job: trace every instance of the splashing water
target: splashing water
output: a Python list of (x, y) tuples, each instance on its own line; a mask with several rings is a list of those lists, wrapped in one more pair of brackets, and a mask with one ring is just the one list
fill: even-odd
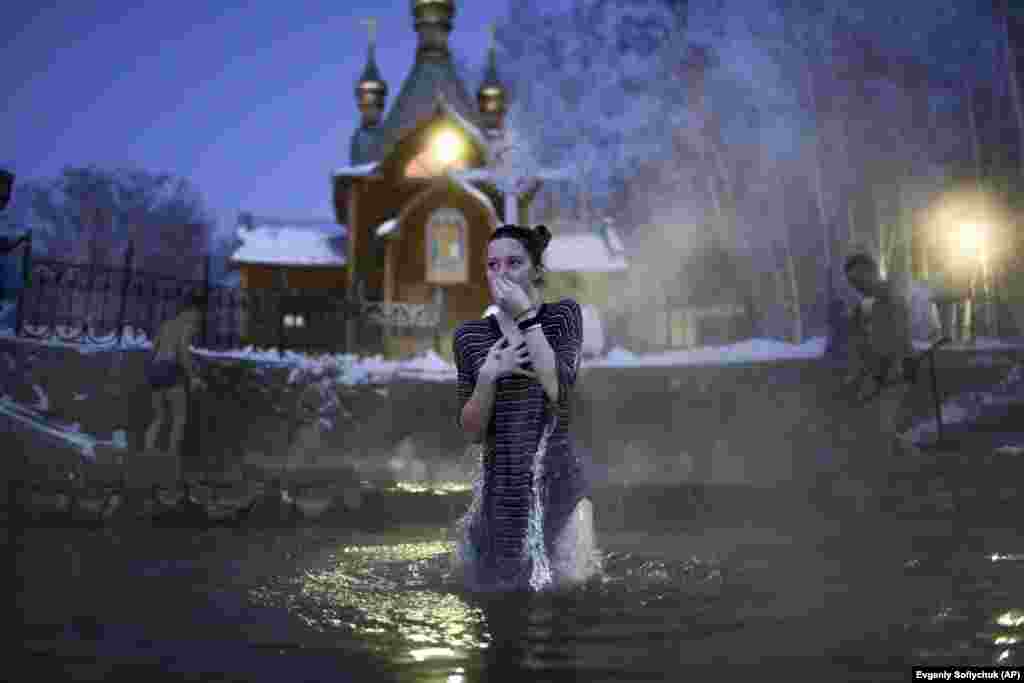
[(531, 561), (532, 569), (529, 583), (531, 588), (537, 592), (552, 585), (552, 575), (550, 563), (546, 549), (544, 535), (544, 508), (541, 488), (544, 472), (544, 456), (549, 438), (557, 424), (557, 415), (552, 415), (543, 432), (533, 459), (533, 468), (532, 498), (526, 536), (524, 540), (524, 551)]
[[(545, 506), (542, 488), (545, 473), (544, 459), (549, 439), (557, 427), (557, 415), (552, 415), (545, 425), (532, 461), (532, 477), (531, 498), (527, 528), (523, 541), (522, 557), (531, 567), (528, 583), (531, 590), (537, 592), (554, 587), (554, 575), (545, 540)], [(472, 501), (466, 513), (457, 523), (459, 541), (455, 552), (458, 562), (467, 569), (466, 578), (473, 589), (484, 587), (473, 578), (481, 565), (481, 553), (472, 539), (471, 530), (478, 525), (487, 523), (483, 520), (484, 474), (482, 464), (474, 477)], [(593, 565), (592, 558), (573, 558), (574, 562), (581, 560)], [(508, 586), (513, 589), (518, 586)]]

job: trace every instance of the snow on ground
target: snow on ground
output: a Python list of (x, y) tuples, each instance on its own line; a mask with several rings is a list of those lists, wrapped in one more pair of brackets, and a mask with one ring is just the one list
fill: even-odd
[[(319, 377), (329, 374), (343, 384), (381, 383), (401, 379), (447, 382), (455, 381), (456, 369), (432, 350), (413, 358), (401, 360), (387, 360), (380, 356), (361, 356), (342, 354), (313, 356), (293, 351), (280, 352), (276, 349), (260, 349), (251, 346), (241, 349), (218, 351), (193, 347), (193, 352), (205, 358), (239, 360), (281, 367), (293, 367), (292, 382), (302, 375)], [(642, 354), (637, 354), (620, 347), (613, 348), (602, 357), (583, 361), (583, 367), (610, 368), (687, 366), (696, 365), (729, 365), (795, 359), (813, 359), (823, 356), (826, 340), (822, 337), (814, 337), (800, 344), (791, 344), (780, 340), (764, 338), (750, 339), (727, 345)], [(124, 349), (151, 349), (152, 345), (143, 332), (129, 329), (120, 345), (83, 345), (63, 341), (57, 336), (40, 340), (18, 337), (17, 341), (28, 344), (75, 349), (81, 353), (95, 353)], [(982, 338), (970, 345), (947, 345), (946, 349), (973, 350), (993, 350), (1021, 348), (1021, 342)], [(14, 338), (13, 330), (0, 328), (0, 337)], [(925, 342), (915, 342), (916, 349), (923, 350), (930, 345)], [(957, 408), (950, 406), (950, 416), (955, 419)]]
[[(967, 392), (952, 397), (943, 402), (941, 409), (943, 425), (961, 424), (977, 420), (985, 414), (1001, 410), (1013, 404), (1018, 404), (1024, 401), (1024, 366), (1018, 365), (1011, 369), (1003, 380), (990, 390), (982, 392)], [(932, 416), (917, 423), (904, 434), (904, 438), (914, 443), (924, 443), (937, 435), (938, 425), (936, 417)]]
[[(225, 351), (194, 350), (203, 357), (237, 359), (293, 367), (292, 382), (301, 371), (318, 377), (333, 368), (339, 371), (339, 381), (349, 384), (357, 384), (366, 382), (379, 383), (397, 379), (415, 379), (446, 382), (455, 380), (456, 368), (431, 350), (410, 359), (402, 360), (385, 360), (382, 356), (362, 357), (346, 354), (316, 357), (289, 351), (280, 354), (277, 350), (262, 350), (249, 347), (241, 350)], [(814, 338), (798, 346), (771, 339), (753, 339), (726, 346), (683, 350), (653, 354), (635, 354), (625, 349), (615, 348), (604, 357), (582, 363), (588, 367), (631, 367), (730, 364), (819, 357), (824, 353), (825, 338)]]
[(583, 364), (593, 367), (636, 367), (733, 364), (792, 359), (818, 358), (824, 354), (825, 339), (820, 337), (808, 340), (802, 344), (796, 345), (772, 339), (749, 339), (734, 344), (715, 347), (706, 347), (640, 355), (618, 347), (611, 350), (605, 357)]
[(58, 333), (46, 338), (34, 338), (15, 335), (13, 328), (0, 326), (0, 337), (28, 345), (73, 349), (84, 355), (107, 352), (113, 350), (136, 349), (151, 349), (152, 345), (143, 329), (136, 330), (126, 325), (125, 333), (120, 345), (114, 342), (114, 337), (111, 337), (109, 344), (83, 344), (64, 340), (75, 335), (75, 329), (63, 326), (58, 326)]

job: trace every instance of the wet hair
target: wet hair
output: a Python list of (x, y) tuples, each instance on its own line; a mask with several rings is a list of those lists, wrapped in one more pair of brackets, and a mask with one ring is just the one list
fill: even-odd
[(529, 256), (532, 264), (538, 271), (537, 284), (544, 284), (543, 278), (544, 268), (542, 256), (553, 236), (546, 225), (540, 224), (533, 228), (509, 224), (501, 226), (494, 231), (489, 239), (489, 242), (499, 239), (508, 238), (514, 239), (520, 242)]
[(860, 252), (852, 255), (847, 258), (844, 267), (844, 272), (848, 274), (853, 269), (859, 266), (867, 266), (873, 269), (877, 269), (877, 265), (876, 260), (866, 253)]

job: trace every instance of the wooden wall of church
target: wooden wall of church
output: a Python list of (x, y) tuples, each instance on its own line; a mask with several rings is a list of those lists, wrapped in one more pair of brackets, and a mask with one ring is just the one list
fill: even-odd
[(492, 230), (487, 211), (471, 196), (458, 192), (449, 192), (430, 197), (406, 216), (401, 227), (401, 235), (395, 246), (395, 301), (415, 303), (432, 303), (434, 286), (425, 282), (426, 272), (426, 223), (431, 212), (442, 207), (451, 207), (459, 210), (465, 215), (470, 227), (468, 239), (469, 263), (469, 280), (467, 284), (445, 286), (447, 319), (449, 330), (465, 319), (480, 318), (489, 301), (485, 267), (487, 240)]
[(376, 236), (375, 231), (380, 224), (397, 216), (402, 207), (424, 188), (426, 183), (397, 183), (377, 180), (373, 181), (366, 180), (353, 185), (353, 197), (350, 206), (350, 218), (353, 222), (355, 235), (352, 257), (358, 277), (366, 281), (366, 297), (374, 299), (383, 298), (384, 286), (385, 240)]

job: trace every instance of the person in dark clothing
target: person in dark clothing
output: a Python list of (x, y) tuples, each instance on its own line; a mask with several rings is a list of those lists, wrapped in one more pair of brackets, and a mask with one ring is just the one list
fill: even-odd
[(199, 329), (207, 300), (202, 294), (192, 296), (181, 312), (174, 318), (163, 323), (153, 343), (153, 353), (147, 361), (146, 374), (152, 390), (154, 417), (145, 434), (145, 448), (147, 452), (156, 452), (157, 437), (167, 422), (171, 424), (170, 454), (180, 457), (180, 447), (184, 437), (186, 418), (188, 388), (197, 389), (202, 388), (203, 384), (191, 355), (190, 346)]
[(902, 434), (908, 427), (912, 412), (913, 385), (908, 374), (913, 362), (913, 350), (909, 305), (905, 296), (889, 281), (883, 279), (876, 261), (869, 254), (855, 253), (845, 262), (845, 272), (850, 285), (863, 297), (856, 306), (850, 323), (847, 371), (843, 383), (846, 393), (856, 396), (860, 406), (846, 417), (855, 424), (863, 426), (863, 431), (858, 431), (856, 456), (838, 483), (856, 491), (858, 509), (863, 510), (870, 496), (871, 481), (883, 489), (887, 486), (886, 473), (893, 457), (903, 451)]
[(506, 224), (493, 233), (488, 244), (487, 275), (496, 311), (482, 320), (466, 321), (455, 331), (453, 347), (458, 374), (459, 424), (470, 440), (482, 444), (481, 470), (472, 505), (462, 521), (463, 536), (456, 552), (468, 585), (485, 589), (541, 589), (583, 582), (597, 571), (589, 480), (582, 456), (573, 449), (570, 434), (570, 405), (581, 355), (582, 316), (579, 304), (568, 298), (555, 303), (542, 303), (539, 288), (542, 282), (542, 254), (551, 238), (546, 226), (529, 229)]

